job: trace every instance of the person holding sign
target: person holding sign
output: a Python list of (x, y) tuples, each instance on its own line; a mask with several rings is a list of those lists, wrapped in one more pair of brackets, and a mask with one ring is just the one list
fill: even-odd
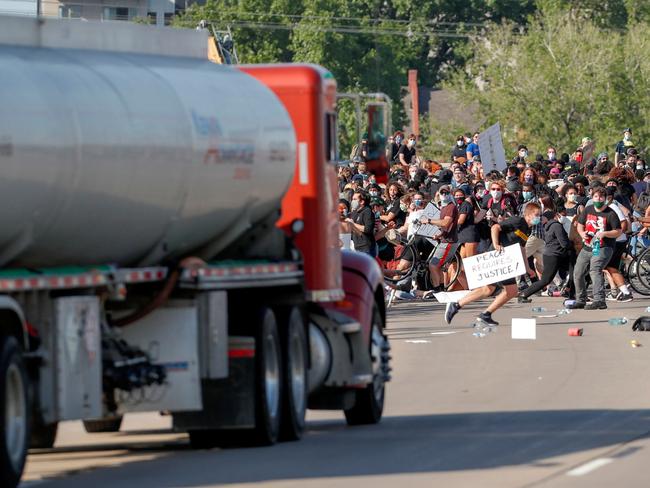
[[(538, 225), (541, 221), (541, 207), (537, 203), (531, 202), (523, 209), (524, 217), (514, 216), (493, 225), (491, 229), (492, 250), (503, 251), (504, 247), (519, 243), (527, 272), (532, 278), (535, 272), (531, 270), (525, 257), (525, 246), (533, 225)], [(453, 318), (462, 307), (481, 299), (490, 297), (499, 285), (503, 288), (486, 310), (477, 316), (477, 321), (487, 325), (495, 326), (499, 324), (492, 319), (492, 314), (504, 305), (511, 299), (517, 296), (517, 287), (515, 278), (510, 278), (500, 282), (484, 286), (473, 290), (458, 302), (449, 302), (446, 307), (445, 314), (445, 323), (450, 324)]]

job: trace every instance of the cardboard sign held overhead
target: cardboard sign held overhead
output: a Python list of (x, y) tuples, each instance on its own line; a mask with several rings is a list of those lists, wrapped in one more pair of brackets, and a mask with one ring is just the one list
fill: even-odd
[(526, 274), (526, 268), (520, 245), (514, 244), (504, 248), (503, 252), (491, 251), (481, 254), (462, 259), (468, 283), (469, 290), (495, 283)]
[(484, 174), (494, 170), (505, 171), (507, 166), (505, 154), (500, 129), (500, 123), (496, 123), (483, 132), (479, 134), (479, 139), (478, 143)]

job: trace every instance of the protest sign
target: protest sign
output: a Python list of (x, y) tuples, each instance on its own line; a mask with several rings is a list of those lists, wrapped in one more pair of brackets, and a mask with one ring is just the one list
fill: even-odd
[(522, 275), (526, 273), (526, 269), (521, 250), (521, 248), (518, 243), (504, 248), (503, 252), (491, 251), (462, 259), (467, 279), (469, 290), (502, 281)]
[(500, 124), (496, 123), (483, 132), (479, 134), (479, 139), (478, 144), (484, 175), (494, 170), (505, 171), (507, 166), (500, 129)]
[[(422, 223), (428, 219), (440, 220), (440, 210), (437, 206), (432, 203), (428, 203), (419, 218)], [(431, 238), (432, 237), (440, 232), (438, 226), (428, 224), (424, 224), (417, 230), (416, 235), (427, 237)]]

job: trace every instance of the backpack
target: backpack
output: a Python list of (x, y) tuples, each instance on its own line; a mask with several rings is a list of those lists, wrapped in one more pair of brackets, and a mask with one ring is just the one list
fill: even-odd
[(636, 320), (632, 326), (632, 330), (637, 331), (650, 331), (650, 317), (648, 316), (641, 316)]

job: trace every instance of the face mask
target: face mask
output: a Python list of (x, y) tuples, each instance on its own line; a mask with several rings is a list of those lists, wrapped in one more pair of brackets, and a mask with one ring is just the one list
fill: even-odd
[(413, 140), (409, 140), (408, 142), (408, 146), (411, 147), (413, 147), (415, 145), (415, 141)]
[(637, 164), (636, 167), (637, 170), (642, 169), (643, 169), (643, 165), (639, 164)]
[(406, 204), (402, 203), (400, 205), (400, 210), (404, 212), (406, 212), (408, 208), (408, 206)]
[(351, 210), (354, 211), (358, 209), (359, 207), (359, 201), (357, 200), (352, 200), (351, 205)]
[(375, 218), (378, 219), (380, 218), (381, 214), (381, 212), (380, 211), (376, 211), (375, 214)]
[(498, 190), (492, 190), (490, 193), (492, 197), (494, 200), (498, 200), (500, 199), (502, 195), (502, 191)]
[(526, 176), (524, 179), (525, 182), (529, 183), (533, 183), (533, 177), (531, 176)]
[(528, 156), (528, 152), (526, 151), (520, 151), (519, 154), (520, 157), (525, 158)]
[(556, 154), (551, 152), (550, 151), (547, 155), (549, 160), (551, 161), (555, 161), (556, 157)]
[(375, 197), (379, 195), (378, 192), (374, 191), (370, 191), (369, 194), (370, 196)]
[(457, 141), (457, 146), (460, 147), (463, 145), (463, 141), (462, 140), (458, 140), (460, 141)]
[(570, 194), (568, 195), (567, 196), (567, 200), (570, 202), (576, 202), (578, 197), (577, 194)]
[(624, 140), (627, 141), (628, 141), (632, 138), (631, 137), (629, 134), (625, 134), (624, 136)]
[(460, 205), (464, 202), (465, 198), (463, 197), (456, 197), (456, 199), (455, 199), (458, 205)]
[(604, 201), (598, 202), (599, 201), (594, 201), (593, 204), (596, 209), (600, 209), (605, 206), (605, 202)]
[(522, 195), (525, 201), (528, 201), (532, 199), (533, 197), (533, 193), (531, 192), (522, 192)]
[(347, 209), (345, 209), (343, 210), (341, 215), (344, 217), (347, 217), (348, 216), (348, 212)]
[(402, 137), (400, 136), (399, 136), (395, 138), (395, 143), (399, 145), (402, 141)]
[(450, 203), (452, 198), (451, 195), (447, 194), (443, 194), (445, 195), (440, 195), (440, 202), (445, 205)]
[(416, 207), (420, 207), (422, 204), (422, 200), (418, 199), (414, 200), (413, 202)]
[(417, 173), (417, 171), (410, 171), (409, 173), (412, 179), (413, 177), (414, 179), (414, 177)]
[(540, 216), (536, 216), (532, 219), (531, 224), (534, 225), (539, 225), (541, 222), (541, 218)]

